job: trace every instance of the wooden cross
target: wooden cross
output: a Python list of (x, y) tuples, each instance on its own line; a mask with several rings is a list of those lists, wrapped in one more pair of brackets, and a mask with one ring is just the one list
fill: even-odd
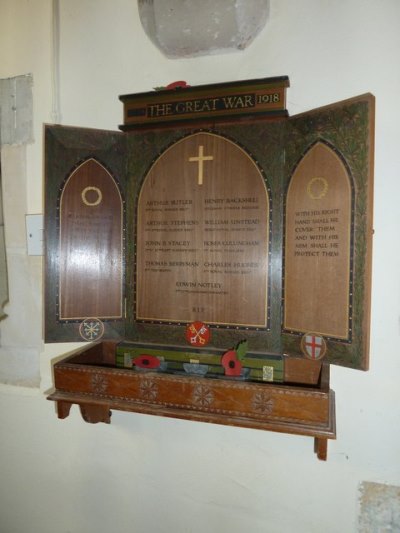
[(199, 145), (199, 154), (198, 156), (194, 156), (189, 158), (189, 162), (198, 162), (198, 185), (202, 185), (203, 183), (203, 167), (204, 161), (207, 161), (215, 159), (211, 155), (207, 156), (204, 155), (204, 147), (203, 145)]

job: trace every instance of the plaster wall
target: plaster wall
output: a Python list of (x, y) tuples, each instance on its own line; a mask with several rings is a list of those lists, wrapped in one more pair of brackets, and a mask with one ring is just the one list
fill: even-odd
[[(400, 331), (400, 253), (398, 244), (400, 181), (398, 139), (400, 72), (398, 65), (400, 6), (398, 0), (352, 0), (333, 2), (326, 0), (271, 0), (268, 23), (252, 45), (242, 52), (171, 61), (163, 56), (145, 36), (134, 0), (60, 0), (59, 86), (54, 86), (51, 0), (0, 0), (0, 78), (33, 73), (34, 142), (24, 147), (2, 147), (3, 183), (9, 189), (20, 183), (9, 199), (19, 205), (18, 218), (5, 209), (7, 247), (18, 248), (21, 267), (11, 269), (15, 280), (10, 292), (9, 314), (20, 317), (20, 330), (11, 330), (6, 321), (0, 323), (1, 338), (14, 338), (13, 364), (10, 351), (0, 358), (6, 372), (13, 365), (13, 377), (25, 374), (26, 348), (35, 346), (27, 377), (39, 373), (42, 385), (30, 388), (6, 385), (0, 386), (0, 531), (7, 533), (132, 533), (205, 533), (266, 533), (340, 533), (358, 531), (359, 483), (366, 481), (400, 485), (400, 394), (398, 384), (400, 361), (398, 350)], [(42, 345), (41, 260), (26, 256), (20, 234), (23, 212), (42, 213), (42, 125), (56, 115), (63, 124), (116, 130), (122, 119), (122, 107), (117, 95), (148, 90), (182, 78), (192, 85), (278, 75), (289, 75), (288, 104), (290, 115), (369, 91), (376, 95), (375, 220), (370, 371), (364, 372), (332, 368), (331, 386), (336, 392), (338, 440), (329, 443), (327, 463), (316, 461), (309, 438), (115, 412), (110, 426), (85, 424), (75, 407), (66, 421), (57, 420), (53, 404), (45, 400), (45, 391), (52, 386), (51, 362), (77, 345)]]

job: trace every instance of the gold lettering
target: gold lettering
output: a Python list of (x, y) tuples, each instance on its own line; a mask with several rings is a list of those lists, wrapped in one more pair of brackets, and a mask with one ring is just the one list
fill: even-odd
[(244, 95), (240, 96), (223, 97), (222, 100), (226, 109), (233, 109), (244, 108), (253, 106), (253, 95)]
[(172, 114), (172, 106), (169, 102), (165, 104), (153, 104), (148, 106), (148, 114), (150, 117), (154, 117), (170, 115)]
[(202, 106), (200, 110), (198, 110), (202, 112), (206, 111), (210, 111), (210, 102), (209, 100), (205, 100), (202, 104)]
[(212, 110), (215, 111), (216, 109), (216, 103), (219, 99), (217, 98), (213, 98), (215, 99), (211, 99), (210, 101), (212, 104)]
[(235, 101), (236, 97), (224, 97), (222, 98), (225, 108), (230, 109), (234, 108), (235, 106)]
[(182, 102), (177, 102), (175, 108), (176, 113), (184, 113), (186, 108), (185, 106), (185, 102), (180, 101)]

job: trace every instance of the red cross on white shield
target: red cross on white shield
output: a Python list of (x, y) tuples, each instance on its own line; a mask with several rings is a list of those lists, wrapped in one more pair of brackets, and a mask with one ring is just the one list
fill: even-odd
[(309, 333), (308, 333), (303, 336), (301, 343), (302, 350), (305, 356), (310, 359), (317, 360), (321, 358), (325, 355), (326, 349), (326, 343), (323, 337)]

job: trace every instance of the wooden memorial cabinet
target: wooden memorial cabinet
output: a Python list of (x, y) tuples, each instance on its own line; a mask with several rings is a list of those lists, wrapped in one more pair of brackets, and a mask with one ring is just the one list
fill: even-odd
[(364, 370), (368, 368), (372, 227), (374, 100), (370, 93), (289, 118), (284, 104), (288, 77), (282, 77), (194, 87), (181, 87), (120, 97), (125, 108), (121, 133), (53, 125), (45, 127), (46, 342), (88, 340), (86, 347), (54, 365), (55, 389), (49, 398), (56, 402), (60, 419), (66, 417), (72, 404), (78, 404), (87, 422), (110, 422), (110, 410), (116, 409), (312, 436), (319, 459), (327, 459), (327, 440), (336, 438), (334, 393), (329, 386), (330, 363)]

